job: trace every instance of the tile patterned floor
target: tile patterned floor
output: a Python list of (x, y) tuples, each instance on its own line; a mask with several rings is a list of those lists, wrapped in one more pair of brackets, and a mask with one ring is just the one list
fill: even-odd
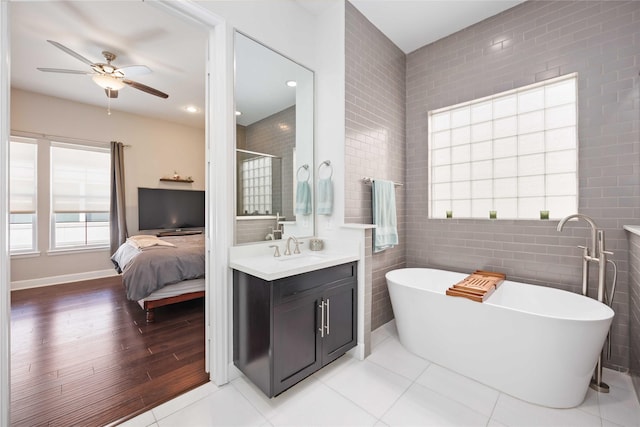
[(590, 389), (582, 406), (570, 409), (552, 409), (526, 403), (417, 357), (407, 351), (400, 345), (393, 321), (373, 332), (372, 337), (373, 348), (371, 356), (364, 361), (345, 356), (273, 399), (268, 399), (243, 376), (222, 387), (217, 387), (210, 383), (141, 415), (122, 425), (128, 427), (271, 426), (484, 426), (488, 427), (521, 426), (595, 426), (599, 427), (640, 426), (640, 407), (629, 376), (610, 370), (604, 370), (604, 379), (611, 387), (610, 394), (599, 394)]

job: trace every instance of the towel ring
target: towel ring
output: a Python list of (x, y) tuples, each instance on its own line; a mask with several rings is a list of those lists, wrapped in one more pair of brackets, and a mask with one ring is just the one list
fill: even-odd
[(319, 165), (318, 170), (318, 176), (320, 179), (320, 171), (324, 165), (330, 169), (329, 176), (326, 178), (329, 179), (332, 177), (333, 172), (333, 168), (330, 160), (325, 160)]
[[(300, 182), (308, 181), (310, 177), (310, 173), (308, 164), (304, 164), (297, 169), (296, 176), (297, 181)], [(307, 176), (306, 179), (301, 180), (299, 175), (301, 170), (303, 170), (303, 169), (307, 172)]]

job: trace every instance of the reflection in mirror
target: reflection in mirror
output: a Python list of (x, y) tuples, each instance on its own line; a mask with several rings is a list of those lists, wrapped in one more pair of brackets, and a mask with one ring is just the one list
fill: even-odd
[[(236, 32), (235, 42), (236, 90), (236, 213), (235, 242), (239, 244), (281, 238), (283, 232), (298, 237), (307, 237), (314, 235), (313, 208), (310, 214), (295, 214), (297, 179), (306, 179), (313, 186), (313, 72), (247, 37)], [(302, 177), (296, 175), (296, 170), (304, 165), (309, 165), (307, 174)], [(311, 207), (313, 207), (313, 194), (311, 194)]]
[[(280, 215), (288, 215), (283, 210), (283, 194), (291, 194), (283, 190), (284, 186), (282, 180), (282, 158), (269, 154), (254, 152), (241, 149), (236, 149), (237, 167), (237, 184), (238, 188), (237, 211), (239, 216)], [(288, 201), (287, 206), (292, 202)]]

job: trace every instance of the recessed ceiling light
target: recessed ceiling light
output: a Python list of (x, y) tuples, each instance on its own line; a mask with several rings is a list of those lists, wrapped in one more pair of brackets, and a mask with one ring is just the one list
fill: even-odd
[(297, 86), (297, 82), (293, 80), (290, 80), (286, 82), (286, 85), (289, 87), (295, 87)]
[(236, 111), (235, 114), (237, 116), (239, 116), (243, 114), (239, 111)]
[(197, 113), (201, 110), (197, 107), (192, 105), (188, 105), (183, 108), (186, 112), (191, 113)]

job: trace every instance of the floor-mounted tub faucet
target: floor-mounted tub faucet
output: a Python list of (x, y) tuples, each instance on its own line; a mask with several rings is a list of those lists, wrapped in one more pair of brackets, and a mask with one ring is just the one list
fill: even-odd
[(572, 219), (582, 219), (589, 223), (591, 227), (591, 247), (583, 246), (577, 246), (583, 250), (582, 292), (583, 295), (588, 296), (589, 261), (594, 261), (597, 257), (596, 253), (597, 243), (597, 227), (594, 221), (589, 216), (577, 213), (562, 218), (557, 227), (557, 231), (561, 232), (566, 222)]
[[(589, 262), (598, 262), (598, 279), (597, 300), (610, 306), (612, 306), (617, 278), (617, 267), (614, 261), (607, 259), (607, 255), (613, 255), (613, 253), (605, 249), (605, 239), (604, 230), (598, 229), (594, 221), (589, 217), (585, 215), (576, 213), (562, 218), (557, 227), (557, 231), (561, 232), (566, 222), (572, 219), (584, 219), (591, 227), (591, 247), (577, 246), (583, 250), (582, 289), (583, 295), (588, 296)], [(609, 386), (602, 381), (602, 354), (598, 360), (592, 381), (590, 387), (599, 392), (605, 393), (609, 393)], [(610, 262), (614, 268), (614, 279), (610, 298), (606, 292), (606, 272), (607, 262)], [(608, 337), (609, 346), (610, 348), (610, 337)]]

